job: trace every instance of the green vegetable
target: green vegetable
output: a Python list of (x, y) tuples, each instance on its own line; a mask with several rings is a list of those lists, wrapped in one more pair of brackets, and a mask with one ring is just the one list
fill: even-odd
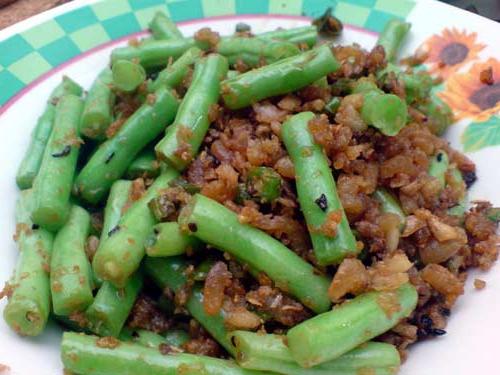
[(137, 336), (133, 338), (133, 341), (146, 347), (152, 348), (156, 348), (158, 349), (160, 345), (167, 343), (164, 337), (154, 332), (141, 329), (134, 332)]
[(251, 38), (241, 37), (222, 38), (217, 44), (216, 51), (220, 54), (226, 57), (230, 65), (233, 65), (240, 61), (251, 67), (258, 67), (262, 62), (271, 63), (300, 53), (299, 48), (293, 43), (287, 41), (269, 40), (262, 39), (255, 37)]
[(303, 26), (294, 28), (286, 29), (277, 29), (272, 31), (261, 33), (256, 36), (261, 39), (278, 40), (288, 40), (300, 37), (301, 36), (312, 33), (317, 33), (316, 27), (311, 25), (309, 26)]
[(14, 287), (13, 292), (3, 312), (5, 321), (13, 330), (22, 335), (29, 336), (37, 336), (42, 332), (46, 325), (50, 309), (50, 288), (48, 271), (53, 242), (53, 234), (43, 229), (35, 229), (30, 217), (33, 207), (33, 194), (31, 190), (24, 190), (17, 202), (16, 215), (17, 241), (20, 252), (16, 268), (11, 283)]
[(418, 298), (418, 294), (415, 288), (410, 284), (405, 284), (395, 291), (387, 292), (370, 292), (357, 297), (337, 307), (331, 311), (318, 315), (290, 329), (287, 334), (287, 343), (293, 358), (303, 367), (307, 368), (333, 360), (371, 339), (387, 331), (397, 324), (401, 319), (409, 316), (416, 306)]
[(79, 374), (120, 375), (213, 375), (257, 375), (266, 373), (241, 369), (231, 361), (196, 355), (180, 353), (173, 355), (162, 355), (158, 349), (145, 347), (139, 344), (118, 341), (116, 347), (112, 348), (101, 345), (98, 337), (69, 332), (64, 332), (62, 343), (62, 361), (66, 369)]
[(444, 189), (446, 182), (446, 173), (449, 167), (449, 160), (448, 156), (445, 151), (440, 150), (431, 160), (428, 173), (431, 176), (437, 178), (440, 183), (442, 189)]
[(289, 38), (288, 41), (289, 42), (296, 44), (300, 46), (305, 45), (309, 47), (310, 48), (314, 47), (318, 40), (318, 32), (315, 30), (309, 32), (294, 36)]
[(57, 231), (64, 225), (67, 220), (70, 209), (70, 204), (69, 200), (76, 167), (79, 150), (79, 134), (78, 129), (83, 106), (82, 100), (76, 95), (62, 95), (57, 104), (53, 128), (45, 150), (39, 172), (33, 186), (35, 203), (32, 216), (33, 222), (50, 231)]
[(160, 162), (156, 158), (154, 151), (150, 149), (145, 149), (132, 161), (128, 168), (126, 172), (126, 177), (132, 179), (141, 177), (146, 178), (150, 178), (157, 177), (160, 173)]
[(397, 215), (400, 219), (402, 230), (404, 228), (406, 221), (406, 216), (401, 207), (398, 201), (389, 191), (384, 188), (377, 188), (373, 194), (373, 197), (379, 202), (384, 213), (391, 213)]
[(181, 232), (178, 223), (174, 222), (166, 222), (164, 223), (160, 223), (154, 226), (152, 232), (145, 242), (145, 246), (147, 255), (153, 257), (161, 257), (178, 255), (183, 254), (189, 249), (193, 250), (200, 247), (201, 245), (200, 241), (196, 238), (185, 234)]
[(328, 310), (330, 306), (330, 302), (327, 296), (328, 280), (319, 274), (312, 266), (286, 247), (282, 243), (256, 228), (240, 223), (236, 214), (217, 202), (201, 195), (197, 194), (181, 212), (179, 220), (182, 229), (186, 228), (190, 234), (215, 247), (229, 253), (258, 270), (265, 273), (281, 289), (298, 298), (302, 303), (316, 312), (322, 312)]
[(388, 63), (386, 68), (380, 71), (377, 75), (378, 79), (385, 82), (389, 77), (389, 73), (394, 73), (397, 79), (401, 81), (404, 85), (406, 100), (407, 104), (411, 104), (428, 100), (434, 83), (433, 78), (426, 72), (409, 73), (404, 71), (398, 66), (391, 63)]
[(95, 204), (104, 199), (114, 181), (120, 178), (125, 172), (138, 153), (149, 143), (159, 135), (162, 131), (173, 119), (177, 111), (178, 101), (168, 88), (159, 88), (154, 95), (154, 103), (145, 102), (122, 126), (114, 137), (101, 144), (78, 175), (75, 182), (75, 189), (78, 195), (89, 203)]
[[(448, 214), (455, 216), (463, 217), (466, 211), (468, 201), (467, 194), (466, 190), (462, 197), (460, 197), (458, 204), (448, 209)], [(461, 184), (465, 186), (465, 182), (464, 182), (462, 174), (458, 168), (454, 167), (449, 169), (451, 176), (457, 184)]]
[(173, 124), (167, 130), (164, 138), (156, 145), (155, 150), (159, 158), (179, 170), (183, 170), (192, 160), (196, 155), (210, 124), (210, 120), (209, 116), (211, 107), (219, 101), (220, 81), (226, 74), (228, 69), (227, 60), (221, 56), (216, 54), (212, 54), (202, 59), (196, 64), (192, 82), (179, 107), (177, 115)]
[(136, 61), (146, 69), (167, 66), (169, 59), (177, 59), (192, 47), (197, 46), (202, 49), (207, 49), (209, 44), (202, 42), (198, 42), (191, 38), (184, 38), (186, 39), (164, 40), (153, 40), (146, 43), (142, 43), (137, 46), (130, 46), (118, 48), (113, 50), (111, 56), (111, 62), (113, 63), (119, 60), (125, 60)]
[(500, 220), (500, 208), (497, 207), (493, 207), (488, 209), (487, 214), (488, 219), (496, 223), (498, 223)]
[(93, 260), (93, 268), (96, 275), (104, 280), (110, 281), (116, 287), (123, 287), (126, 283), (128, 279), (138, 268), (145, 253), (144, 244), (147, 237), (151, 232), (156, 220), (150, 211), (147, 203), (156, 196), (160, 194), (162, 190), (168, 187), (168, 183), (177, 177), (177, 172), (171, 169), (168, 169), (160, 175), (139, 200), (135, 201), (121, 218), (118, 223), (109, 233), (109, 237), (101, 242)]
[[(328, 161), (321, 147), (315, 143), (313, 137), (308, 128), (308, 124), (314, 117), (313, 112), (303, 112), (289, 118), (283, 125), (281, 131), (282, 139), (290, 156), (295, 168), (297, 193), (301, 209), (308, 226), (313, 245), (315, 255), (319, 264), (324, 265), (340, 263), (346, 256), (356, 255), (358, 251), (355, 238), (351, 231), (337, 192), (336, 187)], [(325, 234), (321, 227), (328, 219), (329, 214), (340, 210), (342, 217), (336, 229), (336, 233), (333, 237)]]
[(454, 122), (454, 118), (453, 113), (450, 107), (445, 103), (439, 100), (429, 96), (427, 100), (417, 106), (417, 109), (426, 115), (427, 119), (426, 123), (432, 133), (438, 135), (442, 135), (447, 128)]
[[(187, 261), (182, 257), (153, 258), (147, 257), (144, 263), (145, 271), (162, 290), (167, 287), (177, 292), (188, 282), (187, 278), (184, 272), (188, 266)], [(196, 284), (191, 290), (191, 292), (185, 306), (191, 315), (210, 333), (212, 337), (230, 353), (234, 355), (234, 348), (229, 338), (228, 332), (225, 326), (224, 317), (222, 311), (215, 315), (209, 315), (205, 312), (203, 304), (203, 292), (201, 286)]]
[(285, 336), (244, 331), (232, 331), (231, 340), (235, 343), (237, 363), (244, 368), (256, 370), (269, 371), (289, 375), (357, 375), (363, 373), (371, 374), (388, 373), (395, 374), (400, 365), (400, 358), (397, 349), (392, 345), (375, 342), (370, 342), (350, 351), (336, 359), (307, 369), (300, 367), (293, 359), (288, 348), (285, 343)]
[(112, 67), (113, 85), (118, 89), (125, 92), (133, 92), (143, 83), (146, 78), (146, 73), (143, 67), (138, 64), (128, 60), (117, 60), (113, 63)]
[(336, 114), (336, 113), (340, 106), (341, 100), (341, 98), (337, 97), (333, 97), (325, 106), (325, 110), (331, 114)]
[(182, 34), (173, 21), (162, 12), (158, 11), (153, 18), (149, 24), (149, 28), (150, 28), (154, 38), (160, 40), (173, 40), (184, 39)]
[(69, 94), (80, 96), (82, 92), (82, 88), (68, 77), (64, 76), (62, 81), (52, 92), (47, 102), (47, 106), (42, 114), (38, 119), (35, 127), (32, 132), (29, 146), (18, 169), (16, 176), (16, 183), (20, 189), (27, 189), (32, 187), (33, 182), (39, 171), (42, 161), (45, 149), (52, 131), (56, 109), (56, 105), (62, 95)]
[(68, 316), (72, 313), (85, 310), (93, 301), (91, 268), (85, 252), (85, 245), (90, 227), (90, 215), (82, 208), (75, 205), (71, 207), (69, 218), (67, 222), (60, 230), (55, 237), (50, 268), (50, 278), (53, 308), (54, 313), (58, 315)]
[(177, 347), (182, 347), (185, 343), (189, 341), (190, 337), (188, 333), (182, 330), (170, 330), (166, 332), (165, 337), (166, 344)]
[(410, 23), (402, 21), (398, 19), (393, 19), (386, 23), (384, 28), (381, 33), (380, 33), (376, 44), (383, 46), (386, 54), (386, 59), (390, 62), (394, 62), (401, 46), (403, 41), (411, 27)]
[(363, 94), (363, 105), (361, 109), (361, 116), (366, 123), (373, 126), (385, 135), (390, 136), (397, 135), (402, 128), (406, 125), (407, 115), (407, 106), (405, 102), (397, 96), (392, 94), (386, 94), (381, 90), (372, 82), (367, 79), (362, 79), (358, 81), (353, 90), (354, 94)]
[(245, 107), (266, 98), (294, 91), (313, 83), (320, 78), (338, 69), (340, 65), (333, 55), (328, 45), (324, 45), (315, 49), (284, 59), (263, 67), (249, 71), (231, 79), (226, 80), (222, 83), (221, 94), (226, 106), (231, 109), (237, 109)]
[(274, 169), (267, 167), (255, 167), (249, 171), (247, 180), (248, 190), (258, 197), (263, 202), (272, 202), (280, 196), (282, 180), (279, 174)]
[(88, 92), (85, 102), (81, 119), (80, 130), (83, 135), (89, 138), (101, 140), (105, 139), (107, 130), (112, 121), (113, 113), (113, 108), (115, 101), (115, 95), (110, 87), (113, 81), (111, 69), (107, 68), (101, 72), (93, 83)]
[(125, 180), (118, 180), (112, 185), (104, 211), (104, 216), (100, 239), (101, 243), (109, 237), (109, 232), (118, 225), (119, 221), (123, 214), (124, 209), (129, 199), (133, 182)]
[(112, 336), (117, 337), (120, 333), (125, 322), (131, 311), (138, 294), (142, 286), (142, 274), (136, 273), (129, 278), (123, 289), (118, 289), (108, 282), (104, 282), (95, 297), (93, 303), (89, 306), (85, 312), (85, 316), (88, 322), (88, 329), (101, 336)]
[(156, 90), (162, 86), (167, 86), (173, 88), (175, 88), (180, 85), (188, 73), (190, 68), (195, 62), (201, 58), (202, 54), (202, 50), (197, 47), (191, 47), (182, 54), (173, 64), (169, 65), (160, 72), (155, 80), (150, 85), (148, 90), (152, 91)]

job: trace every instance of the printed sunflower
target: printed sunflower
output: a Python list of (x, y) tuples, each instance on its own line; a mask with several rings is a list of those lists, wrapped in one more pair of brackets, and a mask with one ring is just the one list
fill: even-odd
[(484, 49), (486, 45), (476, 42), (477, 35), (475, 32), (469, 33), (452, 28), (453, 29), (444, 29), (441, 34), (437, 34), (430, 37), (421, 47), (427, 54), (426, 63), (430, 65), (430, 73), (436, 74), (445, 79), (460, 69), (465, 64), (477, 58), (480, 51)]
[[(452, 108), (457, 119), (471, 118), (476, 121), (486, 121), (494, 114), (500, 113), (500, 61), (494, 58), (489, 58), (487, 61), (474, 64), (468, 72), (451, 76), (446, 82), (446, 86), (445, 90), (437, 94), (438, 96)], [(486, 83), (480, 77), (482, 72), (488, 71), (491, 67), (491, 74), (490, 81)]]

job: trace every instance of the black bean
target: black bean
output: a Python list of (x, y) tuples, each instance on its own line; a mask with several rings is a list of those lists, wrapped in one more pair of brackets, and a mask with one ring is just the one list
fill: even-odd
[(463, 178), (467, 188), (470, 188), (475, 181), (477, 180), (477, 177), (475, 171), (472, 171), (468, 172), (462, 172)]

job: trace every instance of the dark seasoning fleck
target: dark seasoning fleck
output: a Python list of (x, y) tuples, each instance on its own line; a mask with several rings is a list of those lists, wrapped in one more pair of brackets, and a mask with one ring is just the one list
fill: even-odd
[(115, 152), (112, 152), (112, 154), (111, 152), (105, 160), (105, 164), (107, 164), (112, 160), (115, 155)]
[(197, 231), (197, 227), (196, 223), (188, 223), (188, 227), (191, 232), (195, 232)]
[(315, 202), (321, 210), (325, 212), (328, 208), (328, 202), (326, 197), (325, 194), (321, 194), (320, 197), (315, 200)]
[(117, 225), (108, 232), (108, 236), (111, 236), (120, 230), (120, 226), (118, 225)]
[(50, 155), (53, 157), (58, 158), (60, 157), (64, 157), (70, 154), (71, 150), (71, 146), (70, 145), (66, 145), (61, 152), (57, 152)]

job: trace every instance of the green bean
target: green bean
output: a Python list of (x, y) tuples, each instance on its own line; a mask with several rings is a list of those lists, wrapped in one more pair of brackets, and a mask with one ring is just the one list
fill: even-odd
[(411, 27), (410, 23), (402, 21), (398, 19), (392, 19), (386, 23), (384, 28), (381, 33), (380, 33), (376, 44), (384, 47), (385, 52), (387, 61), (394, 62), (401, 46), (403, 41)]
[(310, 48), (313, 48), (316, 44), (318, 40), (318, 33), (315, 29), (315, 31), (312, 31), (298, 35), (295, 36), (288, 39), (287, 41), (298, 45), (300, 46), (305, 45)]
[[(259, 271), (264, 273), (275, 282), (276, 286), (299, 299), (302, 303), (316, 312), (322, 312), (328, 310), (330, 306), (330, 302), (327, 296), (328, 280), (319, 274), (312, 266), (286, 247), (282, 243), (256, 228), (240, 223), (236, 214), (217, 202), (201, 195), (197, 194), (182, 211), (179, 218), (179, 224), (201, 240), (229, 253)], [(281, 267), (276, 267), (277, 263)]]
[(395, 136), (406, 124), (407, 116), (407, 106), (405, 102), (397, 96), (393, 94), (386, 94), (381, 90), (372, 82), (367, 79), (360, 79), (353, 89), (353, 93), (358, 94), (362, 94), (364, 99), (361, 111), (361, 116), (366, 123), (375, 127), (386, 136)]
[(409, 316), (416, 306), (418, 298), (418, 294), (415, 288), (410, 284), (405, 284), (395, 291), (385, 292), (374, 292), (366, 293), (327, 312), (299, 324), (288, 331), (287, 336), (287, 343), (293, 358), (303, 367), (311, 367), (337, 358), (367, 341), (387, 331), (397, 324), (401, 319)]
[(116, 287), (122, 287), (126, 285), (127, 280), (138, 268), (145, 253), (144, 244), (147, 237), (150, 233), (156, 221), (148, 207), (148, 202), (156, 196), (159, 195), (162, 190), (167, 188), (169, 182), (177, 177), (177, 172), (173, 170), (169, 169), (160, 175), (141, 198), (133, 203), (119, 221), (118, 225), (113, 228), (109, 233), (109, 237), (101, 242), (93, 260), (93, 268), (96, 275), (104, 280), (109, 281)]
[(325, 106), (325, 110), (329, 113), (333, 115), (336, 114), (340, 106), (341, 100), (341, 98), (339, 97), (333, 97)]
[(64, 76), (62, 81), (52, 92), (42, 115), (38, 118), (37, 123), (32, 132), (29, 146), (18, 168), (16, 179), (17, 186), (21, 189), (27, 189), (32, 187), (33, 182), (39, 171), (43, 157), (45, 149), (52, 131), (56, 108), (56, 104), (62, 95), (67, 94), (73, 94), (80, 97), (83, 89), (76, 83), (69, 78)]
[(202, 57), (202, 50), (197, 47), (191, 47), (182, 54), (173, 64), (169, 65), (159, 73), (156, 79), (150, 85), (149, 90), (152, 91), (156, 90), (162, 86), (167, 86), (173, 88), (179, 86), (187, 75), (191, 66)]
[(210, 124), (210, 111), (212, 106), (217, 103), (219, 98), (220, 84), (221, 79), (225, 77), (228, 69), (227, 60), (221, 56), (216, 54), (212, 54), (202, 59), (196, 65), (193, 76), (193, 80), (179, 107), (174, 123), (167, 130), (164, 138), (156, 145), (155, 150), (159, 158), (179, 170), (183, 170), (192, 160), (196, 155)]
[(313, 33), (317, 33), (316, 27), (311, 25), (303, 26), (294, 28), (284, 29), (278, 29), (271, 31), (257, 34), (256, 37), (263, 39), (289, 40), (305, 34)]
[(50, 268), (51, 269), (50, 278), (53, 307), (54, 314), (68, 316), (72, 313), (85, 310), (93, 301), (92, 286), (92, 277), (90, 265), (85, 250), (85, 245), (90, 227), (90, 215), (82, 208), (75, 205), (71, 209), (68, 221), (60, 230), (55, 237)]
[(166, 332), (165, 337), (166, 344), (177, 347), (181, 347), (187, 342), (191, 339), (188, 333), (182, 330), (170, 330)]
[[(157, 258), (146, 257), (144, 264), (145, 271), (162, 290), (167, 287), (177, 292), (186, 284), (188, 280), (185, 274), (188, 264), (184, 257), (180, 257)], [(196, 283), (191, 292), (185, 306), (189, 312), (212, 336), (215, 340), (227, 350), (230, 354), (234, 355), (234, 348), (228, 336), (228, 331), (225, 326), (223, 313), (222, 311), (215, 315), (209, 315), (205, 312), (203, 304), (203, 292), (202, 287)]]
[(98, 337), (69, 332), (64, 332), (62, 343), (62, 361), (66, 370), (80, 374), (117, 375), (181, 375), (263, 375), (267, 373), (241, 369), (234, 362), (210, 357), (181, 353), (173, 355), (162, 355), (158, 349), (145, 347), (139, 344), (116, 341), (116, 347), (112, 348), (108, 346), (101, 344)]
[(37, 336), (42, 332), (46, 325), (50, 309), (50, 288), (48, 271), (53, 242), (53, 234), (43, 229), (34, 227), (30, 217), (33, 207), (33, 194), (31, 190), (24, 190), (16, 204), (16, 219), (17, 241), (20, 252), (15, 273), (12, 279), (12, 283), (15, 287), (3, 312), (5, 321), (13, 330), (22, 335), (29, 336)]
[(446, 182), (446, 173), (449, 167), (449, 160), (448, 156), (445, 151), (440, 150), (431, 160), (428, 172), (429, 175), (436, 178), (440, 182), (441, 189), (444, 189)]
[(209, 47), (207, 43), (197, 41), (192, 38), (184, 38), (186, 39), (166, 40), (155, 40), (140, 44), (137, 46), (130, 46), (118, 48), (112, 51), (111, 58), (112, 63), (119, 60), (127, 60), (136, 61), (146, 69), (158, 67), (167, 66), (169, 59), (177, 59), (190, 48), (196, 46), (202, 49), (206, 49)]
[(457, 216), (463, 218), (466, 210), (468, 201), (467, 198), (467, 192), (465, 188), (465, 183), (462, 174), (457, 167), (453, 167), (449, 169), (451, 176), (455, 181), (455, 184), (461, 184), (464, 188), (464, 194), (459, 199), (458, 204), (448, 209), (448, 214), (450, 215)]
[(146, 347), (153, 348), (159, 348), (159, 346), (163, 344), (167, 344), (164, 337), (154, 332), (141, 329), (134, 332), (135, 336), (132, 341)]
[(132, 185), (132, 181), (122, 180), (117, 180), (112, 186), (105, 206), (103, 222), (100, 239), (101, 242), (107, 239), (111, 230), (117, 226), (120, 220), (123, 215), (126, 204), (129, 202)]
[(127, 60), (117, 60), (113, 63), (112, 68), (113, 86), (119, 90), (126, 92), (133, 92), (143, 83), (146, 78), (146, 73), (143, 67), (137, 63)]
[(392, 73), (404, 84), (405, 94), (405, 99), (408, 105), (428, 99), (433, 85), (433, 78), (426, 72), (409, 73), (404, 71), (398, 66), (389, 62), (385, 68), (377, 74), (379, 80), (385, 81), (389, 78), (389, 74)]
[(57, 103), (53, 129), (46, 147), (39, 172), (33, 186), (35, 204), (32, 216), (33, 222), (50, 231), (56, 231), (64, 225), (67, 219), (70, 208), (69, 200), (79, 152), (79, 134), (78, 130), (83, 104), (79, 97), (72, 95), (63, 95)]
[(299, 366), (292, 357), (288, 348), (285, 343), (285, 336), (244, 331), (232, 331), (231, 340), (235, 343), (237, 363), (244, 368), (256, 370), (269, 371), (289, 375), (345, 375), (349, 374), (356, 375), (362, 373), (378, 374), (388, 370), (397, 371), (400, 365), (400, 358), (397, 349), (392, 345), (374, 342), (369, 342), (348, 352), (337, 359), (306, 369)]
[(310, 84), (322, 77), (337, 70), (340, 66), (331, 51), (329, 45), (324, 45), (315, 49), (278, 61), (274, 63), (242, 74), (234, 78), (226, 80), (222, 83), (221, 93), (226, 106), (231, 109), (237, 109), (245, 107), (266, 98), (287, 93), (297, 90)]
[(106, 138), (106, 131), (111, 123), (113, 115), (112, 110), (116, 98), (111, 88), (113, 79), (111, 70), (108, 67), (101, 72), (93, 83), (88, 92), (85, 102), (81, 119), (80, 128), (81, 133), (88, 138), (101, 140)]
[(154, 226), (152, 232), (145, 242), (145, 246), (147, 255), (153, 257), (160, 257), (180, 255), (194, 250), (200, 247), (201, 245), (200, 241), (196, 238), (182, 233), (177, 222), (166, 222), (164, 223), (160, 223)]
[(227, 79), (230, 79), (235, 77), (241, 74), (240, 73), (240, 72), (236, 70), (228, 70), (227, 75)]
[(263, 64), (261, 62), (271, 63), (300, 53), (299, 48), (293, 43), (287, 41), (267, 40), (254, 37), (252, 38), (240, 37), (222, 38), (217, 44), (216, 51), (227, 58), (230, 65), (234, 65), (240, 61), (253, 68)]
[(154, 104), (147, 101), (125, 122), (114, 137), (100, 145), (98, 149), (83, 168), (77, 177), (75, 183), (75, 192), (89, 203), (95, 204), (104, 199), (112, 184), (124, 174), (130, 164), (141, 150), (161, 133), (164, 128), (172, 121), (177, 111), (178, 101), (168, 88), (159, 88), (154, 95)]
[(149, 24), (149, 28), (150, 28), (154, 38), (160, 40), (167, 40), (184, 39), (182, 34), (173, 21), (162, 12), (158, 11), (153, 18)]
[(141, 177), (144, 178), (153, 178), (158, 176), (161, 171), (161, 167), (160, 163), (156, 158), (154, 151), (150, 149), (144, 149), (129, 166), (125, 174), (127, 178), (133, 179)]
[[(356, 245), (356, 241), (351, 231), (337, 192), (336, 187), (328, 161), (321, 147), (314, 140), (308, 128), (308, 123), (315, 118), (313, 112), (304, 112), (293, 116), (284, 123), (281, 131), (282, 139), (294, 165), (296, 176), (296, 185), (300, 206), (309, 229), (315, 255), (319, 264), (324, 265), (340, 263), (347, 256), (356, 255), (359, 251)], [(329, 220), (329, 216), (336, 212), (340, 212), (341, 220), (336, 229), (336, 233), (327, 235), (322, 227)]]
[(110, 282), (104, 282), (96, 295), (93, 303), (89, 306), (85, 312), (85, 316), (88, 322), (88, 328), (93, 332), (102, 336), (112, 336), (117, 337), (121, 331), (124, 324), (131, 311), (138, 294), (142, 286), (142, 275), (136, 272), (128, 281), (123, 289), (115, 288)]
[(267, 167), (255, 167), (249, 171), (248, 175), (247, 186), (248, 190), (252, 192), (256, 196), (263, 202), (272, 202), (278, 198), (279, 198), (281, 190), (282, 180), (279, 174), (274, 169)]
[(436, 135), (442, 135), (449, 126), (454, 122), (454, 118), (453, 113), (450, 107), (445, 103), (440, 100), (433, 97), (429, 96), (426, 101), (422, 102), (417, 105), (417, 109), (426, 115), (426, 124), (431, 132)]
[(396, 197), (393, 196), (387, 189), (383, 188), (377, 188), (373, 194), (373, 197), (380, 203), (382, 211), (385, 213), (391, 213), (397, 215), (400, 219), (401, 226), (404, 228), (406, 221), (406, 216), (401, 207)]

